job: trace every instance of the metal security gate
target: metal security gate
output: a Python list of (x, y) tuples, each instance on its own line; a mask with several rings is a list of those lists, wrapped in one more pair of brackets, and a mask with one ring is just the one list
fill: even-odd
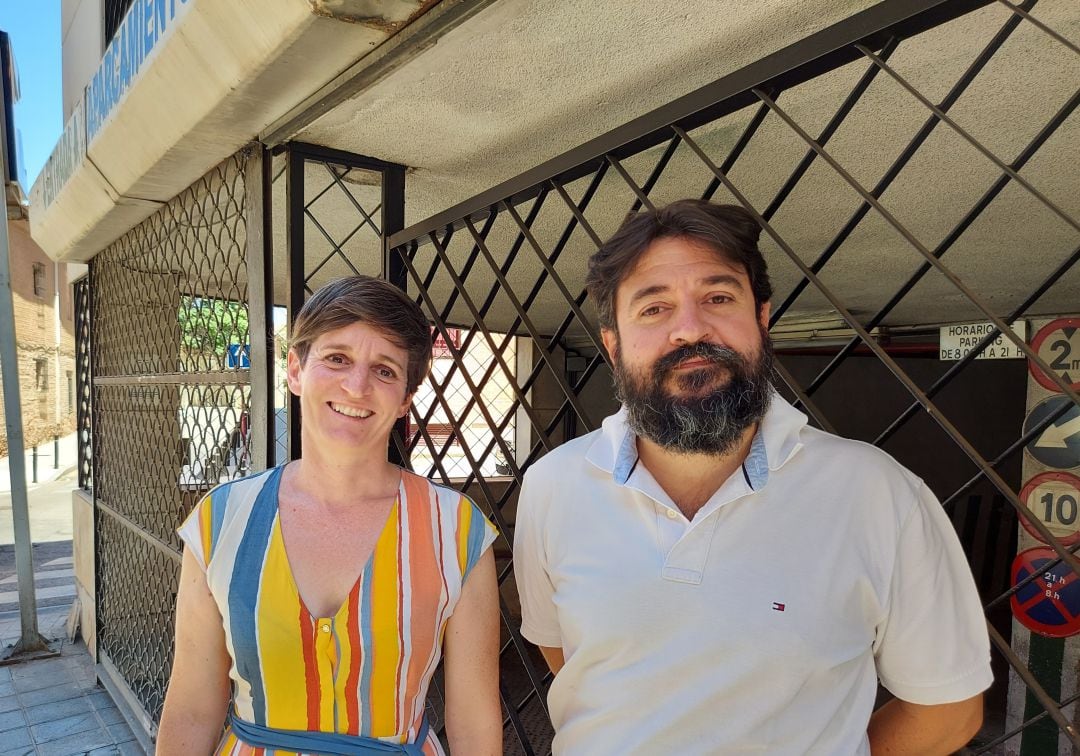
[[(199, 495), (217, 482), (295, 456), (298, 424), (278, 371), (289, 322), (309, 292), (330, 279), (356, 272), (381, 274), (406, 289), (428, 313), (436, 334), (435, 370), (391, 452), (471, 495), (496, 521), (503, 633), (501, 686), (508, 753), (548, 753), (551, 739), (545, 696), (550, 677), (538, 653), (520, 637), (511, 548), (516, 499), (524, 469), (554, 446), (593, 429), (615, 408), (607, 364), (583, 285), (586, 259), (629, 212), (693, 195), (744, 205), (759, 217), (776, 294), (770, 326), (778, 350), (777, 383), (820, 427), (879, 444), (932, 484), (962, 536), (986, 602), (998, 675), (975, 752), (1051, 753), (1080, 742), (1073, 727), (1075, 693), (1058, 670), (1040, 668), (1015, 650), (1009, 598), (1034, 580), (1012, 587), (1007, 564), (1017, 549), (1024, 448), (1079, 402), (1075, 388), (1006, 326), (1021, 319), (1075, 313), (1080, 289), (1080, 198), (1075, 191), (1074, 112), (1080, 97), (1079, 13), (1067, 0), (921, 0), (879, 4), (404, 231), (404, 167), (309, 145), (290, 144), (272, 157), (253, 149), (228, 160), (93, 260), (89, 284), (79, 284), (80, 339), (91, 344), (92, 367), (80, 358), (80, 387), (87, 386), (93, 422), (80, 415), (81, 485), (93, 485), (96, 504), (99, 645), (107, 672), (131, 694), (151, 724), (158, 718), (169, 670), (179, 543), (173, 531)], [(1004, 405), (1026, 391), (1028, 361), (1047, 374), (1065, 404), (1023, 431), (1023, 407)], [(991, 322), (974, 351), (956, 362), (937, 361), (937, 324)], [(1027, 359), (1009, 365), (976, 359), (1000, 334)], [(1034, 519), (1032, 526), (1071, 570), (1080, 571), (1071, 551)], [(439, 677), (432, 692), (433, 719), (441, 727)]]
[[(1049, 753), (1080, 746), (1062, 669), (1040, 669), (1011, 647), (1010, 596), (1035, 581), (1035, 574), (1012, 588), (1008, 568), (1017, 546), (1023, 449), (1080, 401), (1074, 384), (1007, 326), (1026, 317), (1076, 313), (1080, 233), (1076, 154), (1067, 137), (1076, 132), (1080, 71), (1076, 5), (1064, 2), (924, 2), (877, 5), (391, 237), (392, 259), (406, 274), (405, 286), (434, 322), (446, 364), (432, 380), (433, 397), (415, 406), (406, 446), (417, 470), (467, 490), (496, 521), (505, 539), (498, 543), (503, 618), (502, 689), (509, 753), (546, 753), (552, 738), (543, 700), (551, 678), (537, 652), (521, 639), (510, 548), (518, 487), (528, 465), (562, 441), (593, 429), (614, 409), (609, 371), (583, 285), (586, 259), (628, 213), (690, 196), (743, 205), (763, 224), (762, 242), (776, 290), (770, 326), (778, 350), (777, 385), (821, 427), (882, 445), (933, 486), (961, 534), (987, 604), (997, 680), (988, 697), (986, 725), (972, 752)], [(1022, 431), (1027, 365), (1046, 375), (1063, 402), (1054, 413)], [(938, 362), (938, 325), (969, 321), (991, 323), (973, 351), (955, 362)], [(1001, 335), (1026, 359), (1009, 364), (975, 360)], [(1029, 525), (1069, 568), (1080, 573), (1076, 557), (1035, 517)], [(1013, 407), (980, 404), (988, 379), (996, 388), (990, 402), (1011, 396)], [(467, 357), (479, 344), (491, 358), (478, 366)], [(497, 380), (504, 402), (491, 402), (489, 387)]]
[[(266, 328), (261, 304), (249, 308), (249, 296), (263, 303), (260, 219), (248, 196), (261, 185), (261, 151), (250, 148), (225, 161), (93, 259), (88, 282), (78, 286), (78, 355), (85, 358), (88, 343), (92, 369), (80, 358), (80, 486), (93, 489), (95, 509), (97, 645), (101, 675), (125, 701), (151, 735), (161, 710), (171, 665), (176, 585), (179, 576), (181, 543), (174, 530), (202, 495), (219, 483), (265, 465), (265, 414), (253, 424), (265, 386), (248, 364), (261, 345), (248, 337)], [(92, 425), (92, 465), (86, 463)], [(92, 422), (88, 424), (85, 403), (92, 407)]]

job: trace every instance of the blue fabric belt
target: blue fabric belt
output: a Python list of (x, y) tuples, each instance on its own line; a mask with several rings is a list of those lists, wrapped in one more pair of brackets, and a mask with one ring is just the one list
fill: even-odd
[(276, 729), (266, 727), (240, 719), (230, 714), (229, 723), (234, 734), (247, 745), (263, 748), (330, 756), (378, 756), (384, 754), (404, 754), (408, 756), (424, 756), (423, 746), (428, 734), (429, 724), (426, 715), (415, 742), (407, 744), (395, 744), (373, 738), (346, 734)]

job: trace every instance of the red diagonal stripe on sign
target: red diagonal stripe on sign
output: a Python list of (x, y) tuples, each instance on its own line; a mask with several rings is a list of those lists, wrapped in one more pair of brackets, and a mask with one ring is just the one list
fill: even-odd
[[(1062, 615), (1070, 621), (1075, 620), (1078, 615), (1067, 609), (1063, 603), (1055, 596), (1058, 592), (1056, 588), (1052, 587), (1041, 576), (1036, 578), (1033, 582), (1041, 587), (1043, 593), (1036, 596), (1023, 604), (1018, 604), (1019, 608), (1024, 611), (1033, 604), (1043, 600), (1049, 599)], [(1069, 574), (1063, 583), (1054, 583), (1055, 586), (1059, 585), (1063, 588), (1074, 582), (1078, 577), (1074, 574)], [(1046, 595), (1046, 591), (1050, 591), (1050, 595)]]

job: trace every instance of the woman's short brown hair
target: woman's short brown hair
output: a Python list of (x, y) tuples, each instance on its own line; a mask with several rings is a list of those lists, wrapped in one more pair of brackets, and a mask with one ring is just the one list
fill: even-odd
[(385, 281), (364, 275), (357, 275), (336, 280), (320, 288), (306, 301), (293, 323), (290, 347), (304, 365), (312, 343), (322, 334), (360, 322), (368, 324), (408, 353), (407, 378), (407, 394), (414, 393), (427, 375), (431, 365), (432, 343), (430, 327), (420, 307), (400, 289)]
[(765, 261), (758, 248), (761, 227), (750, 213), (740, 206), (717, 204), (703, 200), (685, 199), (657, 209), (630, 214), (612, 237), (606, 241), (590, 259), (586, 281), (589, 293), (597, 308), (600, 327), (616, 331), (615, 304), (617, 289), (652, 243), (662, 238), (681, 238), (703, 245), (729, 261), (742, 265), (746, 271), (758, 310), (771, 299), (772, 289)]

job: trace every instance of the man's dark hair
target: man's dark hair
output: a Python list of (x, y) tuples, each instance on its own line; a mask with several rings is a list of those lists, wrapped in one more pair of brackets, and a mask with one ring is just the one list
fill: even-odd
[(717, 204), (702, 200), (687, 199), (674, 202), (662, 208), (629, 214), (615, 234), (589, 259), (586, 284), (597, 308), (600, 327), (616, 331), (615, 303), (618, 287), (634, 267), (641, 256), (654, 241), (666, 238), (680, 238), (703, 245), (733, 263), (741, 264), (747, 273), (758, 310), (771, 299), (772, 291), (766, 264), (757, 244), (761, 229), (754, 217), (740, 206)]
[(407, 378), (407, 394), (413, 394), (428, 374), (432, 357), (432, 341), (430, 327), (418, 305), (400, 289), (385, 281), (363, 275), (356, 275), (334, 281), (318, 289), (304, 304), (295, 320), (289, 345), (303, 365), (313, 342), (322, 334), (360, 322), (365, 323), (381, 333), (390, 341), (408, 353)]

